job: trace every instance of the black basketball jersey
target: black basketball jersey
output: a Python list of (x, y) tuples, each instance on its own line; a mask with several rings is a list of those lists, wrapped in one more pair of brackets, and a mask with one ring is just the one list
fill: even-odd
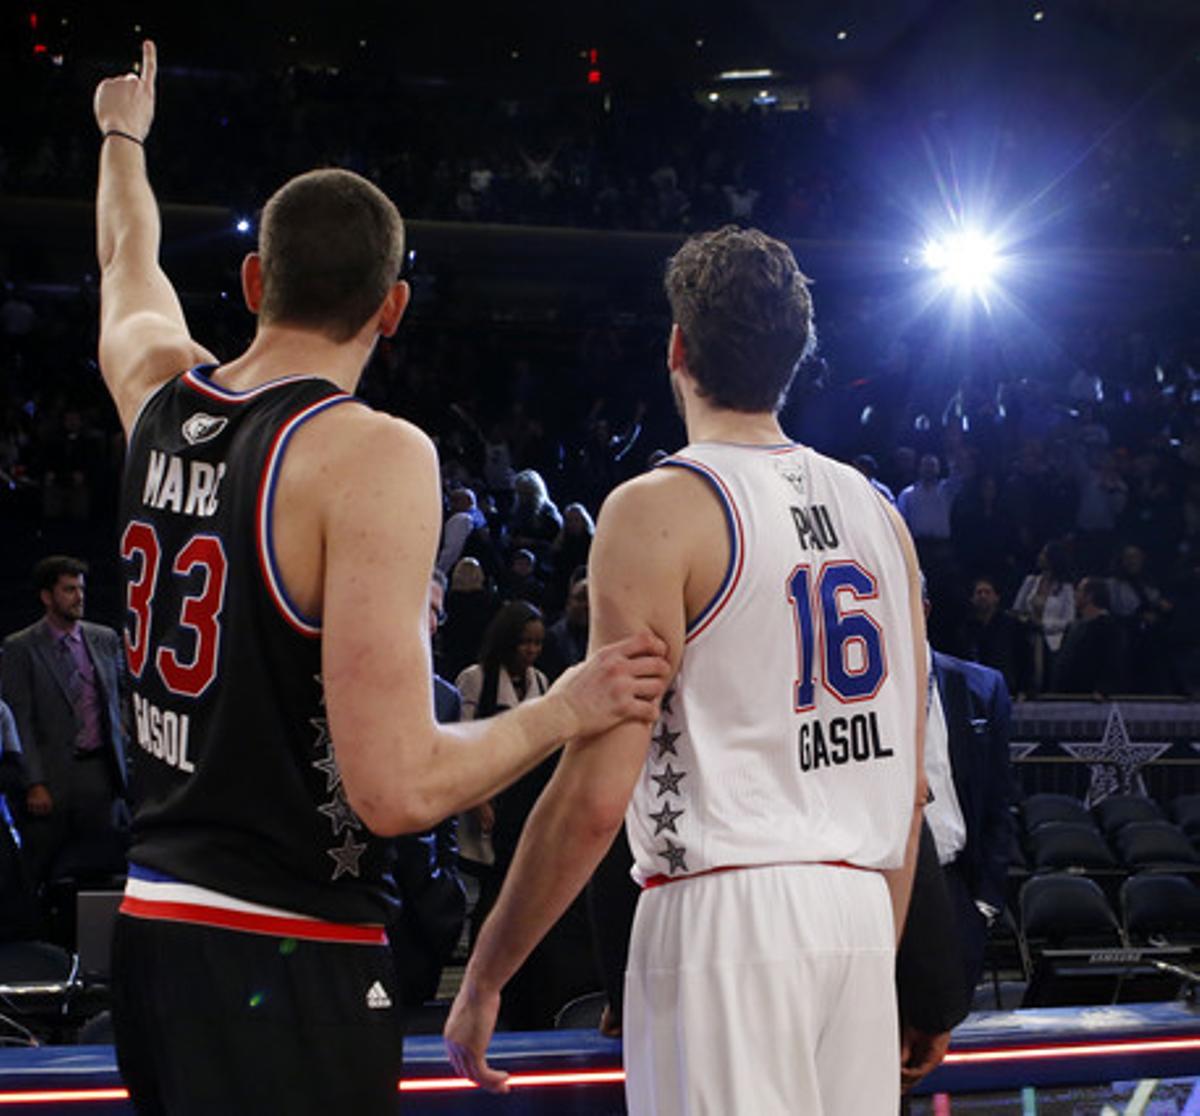
[(130, 861), (164, 876), (259, 904), (338, 922), (380, 922), (389, 917), (388, 844), (370, 834), (349, 806), (342, 786), (324, 708), (320, 619), (303, 615), (289, 598), (276, 568), (270, 537), (276, 478), (291, 436), (305, 421), (331, 407), (358, 403), (327, 380), (290, 377), (244, 392), (231, 392), (210, 381), (211, 368), (199, 367), (171, 380), (148, 399), (134, 422), (123, 484), (120, 545), (127, 595), (125, 643), (132, 683), (135, 724), (131, 787), (136, 808)]

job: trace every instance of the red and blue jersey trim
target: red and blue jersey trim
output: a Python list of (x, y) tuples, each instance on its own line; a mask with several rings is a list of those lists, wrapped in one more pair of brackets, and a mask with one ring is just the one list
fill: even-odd
[(273, 548), (271, 529), (275, 492), (279, 470), (288, 442), (297, 429), (316, 415), (331, 407), (348, 402), (359, 402), (355, 397), (341, 392), (336, 392), (303, 408), (284, 423), (277, 432), (267, 456), (260, 482), (256, 506), (256, 545), (262, 575), (270, 597), (285, 620), (300, 634), (312, 638), (319, 637), (322, 629), (320, 619), (304, 615), (288, 595), (279, 572)]
[(673, 457), (662, 461), (658, 467), (676, 467), (690, 470), (708, 481), (720, 502), (725, 516), (730, 544), (730, 554), (723, 580), (713, 597), (685, 629), (685, 643), (690, 642), (708, 628), (727, 604), (741, 579), (745, 557), (744, 531), (739, 510), (726, 484), (716, 472), (702, 463), (684, 457)]
[(286, 938), (349, 944), (387, 945), (387, 935), (382, 924), (337, 923), (238, 899), (213, 890), (185, 883), (163, 873), (130, 864), (120, 913), (136, 918), (185, 923)]
[(184, 373), (181, 378), (182, 382), (200, 394), (214, 401), (228, 404), (246, 402), (280, 386), (297, 382), (318, 379), (312, 375), (298, 374), (272, 380), (243, 391), (234, 391), (213, 383), (208, 374), (218, 366), (209, 364), (197, 366)]

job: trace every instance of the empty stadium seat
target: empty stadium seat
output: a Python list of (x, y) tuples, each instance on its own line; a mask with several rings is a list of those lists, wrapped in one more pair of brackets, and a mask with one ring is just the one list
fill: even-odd
[(1116, 858), (1099, 831), (1091, 824), (1049, 821), (1038, 825), (1029, 837), (1032, 866), (1039, 871), (1073, 869), (1079, 871), (1112, 870), (1118, 867)]
[(1166, 873), (1143, 873), (1128, 878), (1121, 887), (1120, 900), (1123, 926), (1131, 944), (1159, 946), (1166, 945), (1200, 946), (1200, 888), (1184, 876)]

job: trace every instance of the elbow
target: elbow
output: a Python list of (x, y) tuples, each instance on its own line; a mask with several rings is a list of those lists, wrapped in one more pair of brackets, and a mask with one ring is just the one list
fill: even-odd
[(345, 785), (347, 801), (360, 821), (376, 836), (386, 838), (427, 831), (444, 820), (422, 795), (410, 792), (388, 795), (380, 787), (356, 788)]

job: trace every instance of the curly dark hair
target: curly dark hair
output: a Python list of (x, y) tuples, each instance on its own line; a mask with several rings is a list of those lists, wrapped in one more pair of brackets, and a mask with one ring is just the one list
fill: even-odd
[(88, 574), (88, 564), (81, 559), (63, 555), (52, 555), (43, 558), (35, 565), (33, 573), (34, 588), (38, 591), (52, 591), (61, 577), (72, 577)]
[(740, 412), (776, 412), (784, 402), (798, 366), (814, 347), (815, 331), (808, 279), (800, 272), (790, 247), (756, 229), (742, 229), (732, 225), (689, 238), (668, 263), (664, 284), (674, 320), (683, 335), (688, 368), (704, 396), (716, 406)]

